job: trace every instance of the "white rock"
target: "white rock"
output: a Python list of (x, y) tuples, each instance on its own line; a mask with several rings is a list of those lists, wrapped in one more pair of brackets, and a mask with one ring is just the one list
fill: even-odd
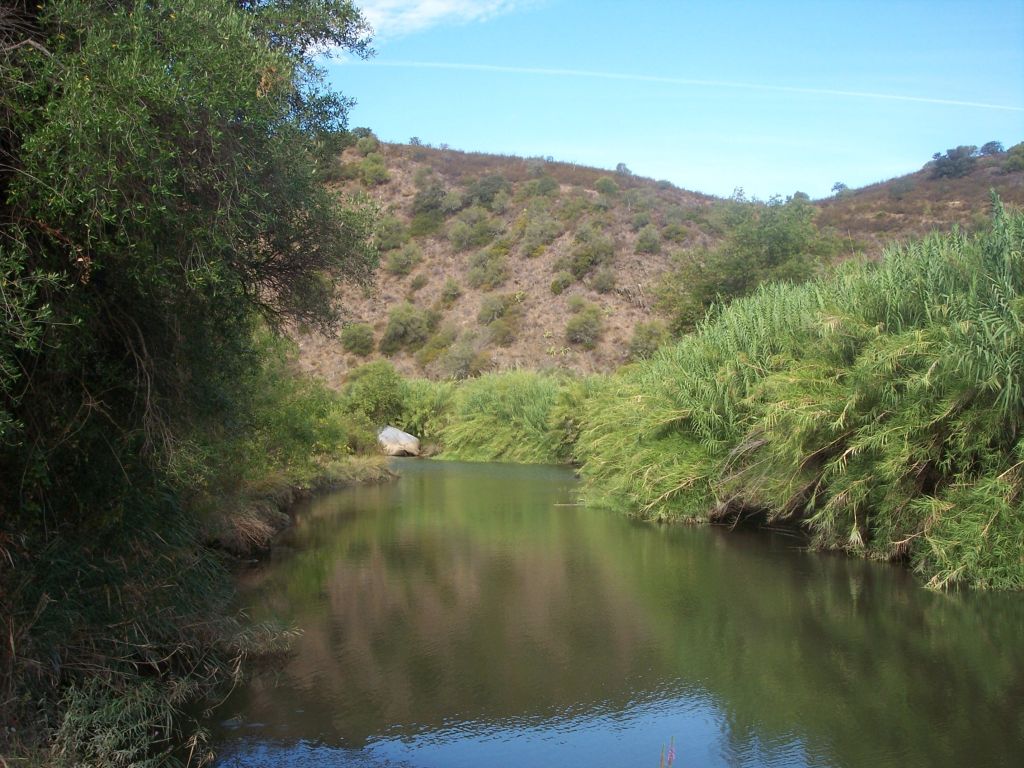
[(382, 429), (378, 434), (378, 442), (384, 453), (390, 456), (418, 456), (420, 451), (420, 443), (418, 438), (394, 427), (389, 426)]

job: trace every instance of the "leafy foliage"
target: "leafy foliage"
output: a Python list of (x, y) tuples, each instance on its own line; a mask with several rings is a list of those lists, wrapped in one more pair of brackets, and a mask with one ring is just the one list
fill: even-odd
[(353, 323), (343, 326), (340, 336), (342, 345), (347, 352), (364, 357), (372, 353), (374, 346), (374, 336), (372, 327), (365, 323)]
[[(200, 542), (203, 535), (202, 497), (252, 477), (217, 457), (233, 456), (255, 461), (265, 436), (281, 438), (258, 466), (288, 475), (309, 471), (313, 445), (344, 444), (345, 427), (328, 414), (329, 397), (291, 379), (255, 331), (292, 322), (327, 330), (336, 322), (328, 276), (367, 277), (374, 266), (369, 208), (330, 195), (319, 183), (344, 141), (347, 100), (326, 90), (314, 55), (330, 46), (368, 53), (365, 22), (345, 0), (243, 2), (58, 0), (4, 6), (0, 22), (14, 38), (0, 46), (0, 278), (5, 302), (0, 325), (0, 561), (0, 613), (4, 634), (0, 719), (26, 733), (32, 725), (59, 735), (58, 758), (72, 764), (112, 764), (169, 759), (169, 737), (184, 699), (225, 678), (245, 650), (229, 638), (240, 638), (238, 622), (221, 618), (226, 576)], [(302, 417), (289, 427), (274, 418), (277, 411)], [(292, 450), (302, 443), (302, 467)]]
[(785, 201), (776, 198), (763, 205), (753, 206), (745, 202), (732, 203), (726, 210), (728, 234), (724, 242), (715, 249), (681, 257), (676, 267), (662, 282), (659, 288), (659, 307), (671, 316), (671, 329), (677, 334), (693, 328), (716, 302), (726, 301), (749, 294), (761, 283), (771, 281), (802, 281), (813, 277), (828, 258), (839, 249), (835, 237), (820, 232), (814, 223), (815, 212), (806, 199), (795, 196)]

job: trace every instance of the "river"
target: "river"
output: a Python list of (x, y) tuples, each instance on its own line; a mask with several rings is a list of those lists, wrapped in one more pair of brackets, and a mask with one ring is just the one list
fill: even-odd
[(900, 567), (811, 552), (792, 534), (636, 523), (617, 512), (580, 507), (578, 481), (561, 468), (400, 460), (397, 483), (343, 490), (308, 501), (268, 562), (242, 575), (241, 597), (256, 620), (276, 618), (302, 629), (291, 657), (231, 693), (210, 724), (220, 767), (385, 766), (447, 768), (493, 766), (658, 766), (662, 750), (674, 746), (675, 766), (957, 766), (1019, 766), (1024, 764), (1024, 599), (1020, 594), (931, 593)]

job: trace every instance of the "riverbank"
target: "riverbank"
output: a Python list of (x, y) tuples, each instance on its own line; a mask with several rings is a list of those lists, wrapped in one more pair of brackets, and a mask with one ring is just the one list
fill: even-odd
[(398, 425), (443, 446), (442, 458), (576, 464), (584, 480), (587, 502), (619, 508), (647, 520), (717, 521), (755, 514), (768, 521), (800, 525), (811, 533), (813, 546), (868, 558), (905, 562), (932, 588), (1024, 589), (1024, 441), (1024, 215), (1006, 211), (995, 201), (992, 228), (974, 237), (955, 232), (891, 248), (881, 263), (848, 264), (831, 277), (802, 285), (772, 284), (715, 312), (692, 334), (616, 374), (579, 379), (565, 375), (518, 372), (486, 375), (454, 385), (410, 381), (399, 386)]

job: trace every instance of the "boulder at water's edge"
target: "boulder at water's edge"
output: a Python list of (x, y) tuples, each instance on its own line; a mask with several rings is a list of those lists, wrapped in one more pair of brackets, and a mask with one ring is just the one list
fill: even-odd
[(418, 456), (420, 452), (420, 443), (418, 438), (389, 425), (378, 433), (378, 442), (384, 453), (390, 456)]

